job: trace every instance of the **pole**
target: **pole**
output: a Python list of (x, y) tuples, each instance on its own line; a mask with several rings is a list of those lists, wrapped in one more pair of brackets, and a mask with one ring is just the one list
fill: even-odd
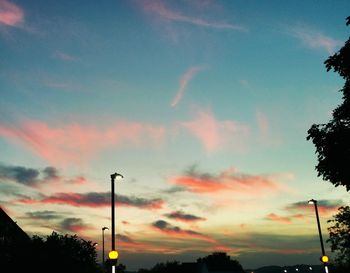
[(317, 222), (319, 235), (321, 246), (322, 256), (326, 255), (325, 254), (324, 246), (323, 241), (321, 230), (321, 228), (319, 218), (318, 210), (317, 206), (317, 202), (318, 201), (314, 200), (314, 203), (316, 215)]
[(102, 231), (102, 264), (103, 266), (105, 261), (104, 254), (105, 256), (104, 243), (104, 230), (105, 230), (103, 226)]
[(111, 211), (112, 231), (112, 247), (111, 245), (112, 250), (115, 250), (115, 202), (114, 185), (114, 181), (116, 177), (116, 174), (112, 174), (111, 177)]
[[(321, 257), (325, 256), (325, 251), (323, 241), (321, 229), (319, 217), (317, 204), (317, 200), (312, 199), (308, 201), (310, 202), (308, 203), (312, 202), (314, 204), (316, 216), (317, 223), (319, 235), (321, 247), (322, 255)], [(328, 268), (327, 263), (323, 262), (324, 266), (325, 273), (327, 273), (329, 272)]]

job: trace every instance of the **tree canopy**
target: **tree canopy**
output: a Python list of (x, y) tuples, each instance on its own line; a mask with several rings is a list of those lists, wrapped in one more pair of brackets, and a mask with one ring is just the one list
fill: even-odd
[[(346, 191), (350, 191), (350, 170), (349, 166), (350, 158), (350, 37), (338, 52), (328, 58), (324, 63), (328, 71), (332, 70), (340, 75), (345, 81), (343, 88), (341, 89), (343, 102), (338, 107), (333, 110), (332, 118), (327, 124), (313, 124), (308, 131), (307, 140), (312, 140), (313, 144), (315, 145), (318, 162), (315, 168), (320, 176), (325, 180), (333, 183), (336, 187), (341, 185), (346, 187)], [(350, 25), (350, 15), (347, 19), (346, 25)]]
[(338, 209), (338, 213), (330, 220), (328, 222), (334, 225), (328, 228), (329, 234), (329, 238), (326, 242), (330, 242), (332, 252), (335, 252), (336, 256), (334, 261), (336, 266), (342, 268), (350, 269), (350, 206), (343, 206)]
[(27, 242), (20, 245), (16, 244), (11, 245), (11, 248), (7, 248), (8, 253), (8, 258), (1, 263), (2, 267), (11, 269), (10, 272), (35, 272), (39, 273), (43, 272), (60, 273), (74, 273), (78, 272), (83, 273), (101, 273), (101, 268), (97, 262), (97, 255), (95, 247), (91, 241), (87, 241), (75, 235), (61, 235), (53, 231), (52, 234), (47, 236), (45, 239), (36, 235)]

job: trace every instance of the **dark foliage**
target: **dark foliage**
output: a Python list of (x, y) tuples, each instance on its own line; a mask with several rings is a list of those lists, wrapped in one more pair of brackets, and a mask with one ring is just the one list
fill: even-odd
[(165, 263), (158, 263), (150, 269), (141, 269), (137, 272), (140, 273), (177, 273), (182, 272), (180, 263), (178, 261), (174, 261), (170, 262), (169, 261)]
[[(349, 166), (350, 158), (350, 39), (348, 39), (343, 47), (338, 52), (331, 56), (324, 62), (327, 70), (328, 71), (332, 70), (340, 75), (345, 81), (344, 87), (340, 91), (342, 94), (343, 103), (333, 110), (332, 120), (325, 124), (313, 124), (308, 131), (307, 141), (311, 139), (316, 148), (318, 163), (315, 168), (320, 176), (325, 180), (333, 183), (336, 187), (341, 185), (346, 187), (347, 192), (350, 190), (350, 170)], [(350, 16), (348, 16), (346, 25), (350, 25)]]
[(329, 234), (329, 239), (326, 241), (331, 243), (331, 248), (332, 252), (335, 252), (336, 256), (334, 263), (339, 272), (345, 271), (350, 273), (350, 207), (348, 206), (338, 208), (338, 213), (330, 220), (328, 222), (334, 225), (328, 228)]
[(202, 270), (207, 270), (215, 272), (239, 272), (244, 273), (245, 271), (237, 260), (231, 260), (230, 256), (223, 252), (214, 252), (214, 253), (203, 258), (199, 258), (196, 263), (180, 263), (177, 261), (168, 262), (164, 263), (159, 263), (150, 269), (139, 269), (137, 273), (191, 273), (202, 272)]
[(2, 260), (1, 267), (11, 269), (7, 272), (31, 272), (42, 273), (46, 272), (55, 273), (77, 273), (100, 273), (101, 269), (97, 263), (97, 256), (95, 248), (91, 241), (84, 240), (75, 235), (60, 235), (54, 232), (45, 239), (35, 235), (30, 241), (20, 244), (13, 244), (7, 248), (8, 256), (6, 260)]
[(240, 263), (236, 260), (232, 260), (226, 253), (222, 252), (214, 252), (214, 253), (203, 258), (198, 259), (198, 263), (199, 263), (203, 262), (210, 271), (224, 271), (245, 272), (242, 267)]

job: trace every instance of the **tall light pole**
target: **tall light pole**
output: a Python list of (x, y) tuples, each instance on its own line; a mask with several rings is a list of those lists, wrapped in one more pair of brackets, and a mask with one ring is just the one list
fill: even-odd
[(102, 227), (102, 265), (104, 265), (105, 261), (104, 254), (105, 256), (104, 241), (104, 231), (109, 229), (107, 228), (109, 227)]
[(111, 174), (111, 213), (112, 229), (111, 234), (112, 232), (112, 250), (115, 250), (115, 203), (114, 182), (116, 178), (123, 178), (123, 175), (122, 175), (118, 173), (113, 173), (115, 174)]
[(328, 261), (328, 257), (325, 255), (325, 251), (323, 241), (321, 229), (319, 218), (317, 203), (317, 200), (313, 199), (311, 199), (307, 202), (310, 204), (314, 204), (314, 205), (316, 216), (317, 223), (319, 235), (321, 245), (321, 249), (322, 253), (321, 260), (324, 264), (325, 270), (326, 273), (328, 273), (328, 268), (326, 262), (324, 261), (324, 257), (327, 257), (327, 261)]

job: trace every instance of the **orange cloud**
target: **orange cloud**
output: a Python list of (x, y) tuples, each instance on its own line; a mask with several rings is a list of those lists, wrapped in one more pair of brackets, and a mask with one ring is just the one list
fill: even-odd
[(291, 220), (289, 217), (279, 216), (273, 213), (268, 214), (265, 218), (265, 219), (273, 221), (275, 221), (286, 224), (291, 224), (292, 221)]
[(8, 26), (17, 26), (23, 22), (24, 18), (24, 14), (23, 9), (16, 5), (6, 0), (0, 0), (0, 23), (4, 24)]
[(241, 148), (240, 145), (241, 139), (238, 137), (246, 137), (249, 132), (248, 126), (240, 124), (234, 121), (230, 120), (226, 120), (220, 121), (216, 120), (212, 112), (201, 110), (197, 112), (197, 116), (194, 120), (180, 123), (180, 126), (187, 129), (189, 132), (201, 141), (204, 147), (208, 152), (212, 152), (221, 148), (228, 146), (235, 146)]
[(225, 171), (218, 175), (213, 175), (205, 173), (201, 174), (194, 169), (190, 169), (185, 175), (172, 177), (169, 179), (171, 183), (181, 186), (189, 191), (199, 193), (211, 193), (229, 191), (242, 194), (255, 195), (265, 194), (267, 191), (272, 192), (280, 191), (285, 189), (269, 178), (264, 176), (250, 175), (239, 173), (233, 168)]
[(28, 120), (15, 127), (3, 124), (0, 124), (0, 135), (11, 141), (19, 143), (28, 147), (38, 155), (52, 163), (59, 164), (79, 164), (83, 163), (101, 150), (109, 146), (115, 146), (129, 144), (139, 145), (144, 141), (147, 145), (150, 142), (156, 144), (162, 139), (165, 131), (162, 127), (155, 127), (151, 125), (135, 122), (119, 121), (108, 127), (101, 127), (77, 124), (73, 123), (61, 126), (51, 126), (46, 123), (38, 121)]

